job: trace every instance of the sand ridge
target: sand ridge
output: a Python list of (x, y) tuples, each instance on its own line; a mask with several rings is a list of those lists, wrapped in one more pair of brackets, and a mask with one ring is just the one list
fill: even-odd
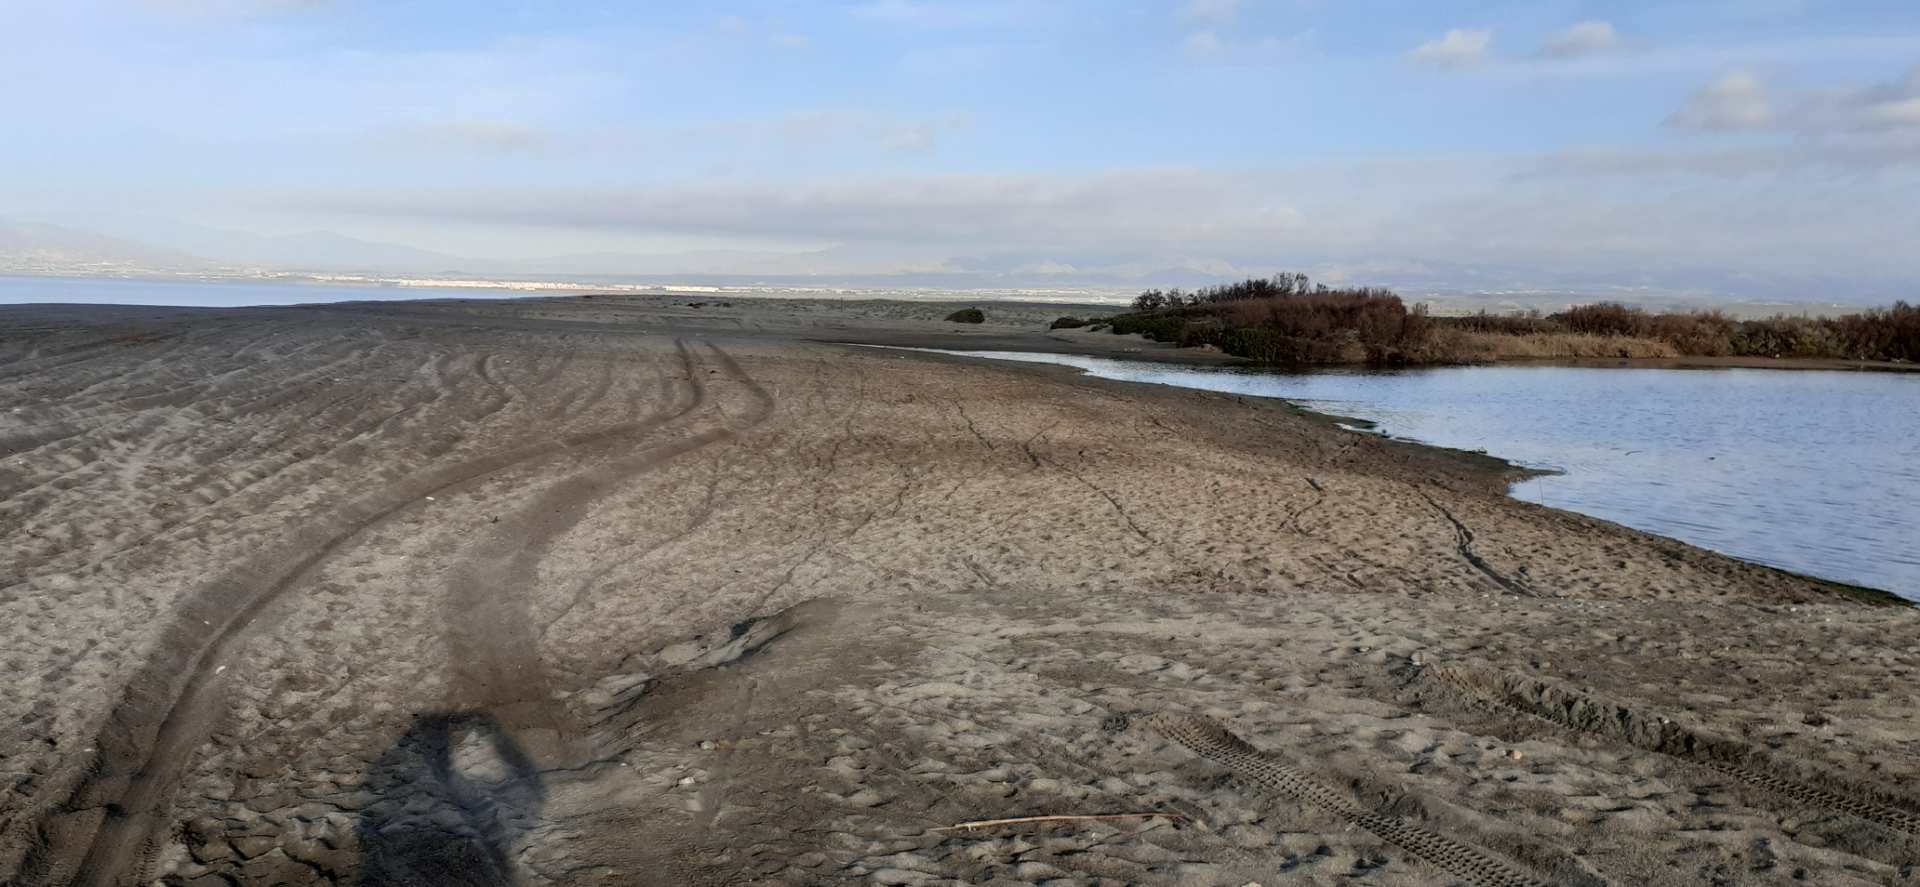
[[(226, 311), (10, 308), (0, 312), (0, 524), (10, 555), (0, 582), (0, 646), (17, 691), (0, 700), (0, 869), (12, 883), (1179, 883), (1904, 883), (1916, 857), (1913, 611), (1866, 606), (1831, 587), (1501, 496), (1501, 478), (1483, 461), (1354, 434), (1278, 403), (1093, 380), (1059, 369), (838, 346), (827, 341), (1070, 348), (1074, 338), (1041, 332), (1057, 305), (996, 312), (978, 329), (940, 323), (944, 305), (701, 303), (685, 298), (603, 297)], [(1165, 817), (948, 830), (992, 817), (1157, 812)]]

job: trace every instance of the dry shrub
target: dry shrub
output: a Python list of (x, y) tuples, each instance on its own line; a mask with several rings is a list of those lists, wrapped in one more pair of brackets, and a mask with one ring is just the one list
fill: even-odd
[(1886, 309), (1877, 309), (1831, 318), (1779, 315), (1763, 319), (1737, 321), (1716, 310), (1655, 314), (1613, 302), (1573, 307), (1548, 319), (1570, 332), (1652, 338), (1668, 343), (1681, 354), (1709, 356), (1753, 356), (1791, 358), (1835, 358), (1908, 362), (1920, 358), (1920, 308), (1901, 301)]
[(1912, 362), (1920, 360), (1920, 307), (1898, 300), (1889, 308), (1871, 310), (1834, 319), (1830, 323), (1849, 355), (1865, 359)]
[(1561, 327), (1556, 322), (1541, 316), (1536, 310), (1520, 314), (1498, 315), (1482, 311), (1473, 315), (1452, 317), (1437, 317), (1432, 320), (1439, 326), (1472, 332), (1520, 335), (1534, 333), (1560, 331)]
[(1303, 275), (1282, 274), (1268, 280), (1253, 280), (1189, 292), (1149, 290), (1135, 300), (1135, 311), (1111, 320), (1115, 333), (1138, 332), (1156, 340), (1186, 345), (1215, 344), (1232, 354), (1275, 364), (1367, 362), (1387, 364), (1452, 363), (1531, 358), (1669, 358), (1687, 355), (1714, 356), (1825, 357), (1890, 361), (1920, 361), (1920, 307), (1904, 303), (1835, 318), (1779, 317), (1741, 322), (1715, 310), (1656, 314), (1615, 301), (1582, 305), (1548, 316), (1479, 314), (1467, 317), (1431, 318), (1385, 289), (1316, 287)]
[(1646, 325), (1647, 334), (1670, 344), (1684, 355), (1723, 356), (1738, 353), (1737, 342), (1740, 324), (1717, 311), (1650, 315)]
[(1467, 340), (1460, 346), (1473, 354), (1472, 360), (1586, 358), (1669, 358), (1682, 356), (1670, 343), (1643, 337), (1570, 333), (1536, 333), (1521, 335), (1466, 333)]
[(1594, 335), (1640, 336), (1649, 334), (1651, 330), (1649, 315), (1644, 310), (1615, 302), (1600, 302), (1594, 304), (1574, 306), (1551, 317), (1564, 331)]
[(1777, 316), (1772, 318), (1741, 323), (1733, 334), (1731, 354), (1774, 357), (1815, 357), (1844, 356), (1848, 350), (1839, 332), (1830, 323), (1802, 317)]

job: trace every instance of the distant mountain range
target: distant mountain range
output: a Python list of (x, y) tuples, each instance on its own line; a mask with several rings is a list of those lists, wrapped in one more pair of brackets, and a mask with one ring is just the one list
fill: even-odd
[(34, 267), (87, 269), (105, 266), (135, 266), (171, 270), (184, 270), (205, 266), (204, 261), (188, 253), (92, 232), (51, 225), (0, 220), (0, 269)]
[(1555, 310), (1573, 303), (1610, 299), (1656, 307), (1745, 306), (1748, 313), (1812, 306), (1857, 306), (1920, 298), (1920, 287), (1909, 281), (1820, 276), (1746, 275), (1715, 271), (1568, 273), (1429, 261), (1284, 261), (1258, 268), (1214, 258), (1114, 256), (1067, 262), (1042, 254), (946, 256), (847, 246), (798, 253), (716, 250), (655, 254), (587, 253), (528, 259), (477, 259), (323, 231), (267, 236), (179, 224), (143, 226), (139, 237), (40, 223), (0, 220), (0, 272), (69, 274), (124, 273), (212, 274), (265, 271), (293, 274), (349, 274), (537, 280), (582, 284), (657, 283), (894, 289), (1079, 289), (1119, 295), (1145, 288), (1192, 287), (1298, 269), (1330, 282), (1389, 286), (1412, 300), (1428, 300), (1451, 310)]

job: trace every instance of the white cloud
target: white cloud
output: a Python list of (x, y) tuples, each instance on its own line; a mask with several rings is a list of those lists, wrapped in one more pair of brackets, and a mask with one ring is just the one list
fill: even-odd
[(1920, 125), (1920, 96), (1897, 101), (1881, 103), (1870, 109), (1865, 118), (1872, 123), (1896, 126), (1911, 126)]
[(1488, 60), (1488, 65), (1506, 76), (1528, 80), (1544, 77), (1609, 77), (1642, 78), (1658, 74), (1702, 76), (1728, 70), (1777, 70), (1843, 63), (1854, 65), (1878, 63), (1908, 64), (1920, 54), (1920, 33), (1838, 37), (1818, 36), (1794, 37), (1783, 41), (1728, 44), (1701, 44), (1631, 45), (1623, 40), (1610, 50), (1558, 57), (1547, 55), (1544, 50), (1524, 58)]
[(1920, 67), (1915, 67), (1901, 79), (1859, 87), (1818, 90), (1777, 98), (1751, 73), (1740, 71), (1729, 72), (1696, 93), (1682, 109), (1669, 118), (1667, 125), (1706, 130), (1780, 130), (1812, 135), (1852, 132), (1876, 132), (1920, 128)]
[(520, 152), (537, 150), (549, 145), (551, 134), (540, 128), (507, 121), (457, 120), (396, 127), (379, 133), (371, 141), (378, 146), (406, 150)]
[(1317, 34), (1310, 30), (1284, 36), (1271, 35), (1250, 39), (1230, 37), (1211, 29), (1192, 31), (1180, 41), (1179, 48), (1182, 53), (1194, 59), (1209, 59), (1222, 63), (1240, 65), (1265, 65), (1296, 59), (1304, 53), (1314, 51)]
[(923, 153), (934, 150), (944, 135), (973, 125), (970, 115), (955, 113), (922, 117), (900, 117), (856, 110), (819, 110), (787, 113), (768, 119), (722, 121), (641, 134), (641, 140), (663, 139), (671, 144), (772, 145), (786, 149), (853, 144), (860, 144), (892, 153)]
[(1593, 20), (1578, 23), (1548, 38), (1540, 48), (1540, 55), (1555, 58), (1570, 58), (1585, 55), (1614, 47), (1618, 41), (1616, 31), (1609, 22)]
[(1029, 20), (1041, 12), (1037, 4), (1017, 2), (1013, 0), (961, 0), (939, 3), (922, 0), (871, 0), (848, 7), (847, 12), (857, 19), (899, 27), (934, 30), (991, 28), (1013, 25)]
[[(159, 140), (247, 155), (260, 149), (262, 140), (309, 141), (339, 137), (359, 138), (450, 121), (520, 121), (538, 123), (589, 114), (603, 103), (612, 87), (603, 53), (577, 42), (526, 39), (495, 46), (404, 51), (341, 48), (294, 54), (247, 52), (185, 56), (158, 47), (132, 46), (112, 65), (82, 66), (11, 98), (26, 102), (24, 113), (43, 114), (48, 122), (102, 112), (117, 128), (166, 136)], [(0, 49), (0, 81), (7, 81), (14, 58)]]
[(730, 40), (761, 40), (766, 46), (778, 49), (805, 49), (811, 47), (812, 41), (807, 35), (780, 29), (778, 20), (753, 21), (739, 15), (727, 14), (716, 19), (713, 28), (716, 33)]
[(1484, 59), (1493, 39), (1492, 31), (1485, 29), (1452, 29), (1441, 37), (1423, 44), (1409, 53), (1409, 58), (1417, 62), (1445, 67), (1457, 67), (1475, 64)]
[(956, 248), (1060, 245), (1105, 248), (1117, 240), (1129, 249), (1163, 239), (1186, 243), (1227, 242), (1243, 246), (1304, 226), (1305, 216), (1277, 199), (1263, 180), (1193, 170), (1165, 169), (1076, 176), (1011, 174), (952, 175), (801, 182), (724, 182), (688, 183), (651, 188), (580, 191), (501, 191), (369, 192), (354, 201), (358, 210), (432, 218), (478, 212), (473, 220), (583, 228), (675, 229), (735, 236), (806, 230), (813, 237), (848, 241), (941, 243)]
[(1187, 0), (1182, 9), (1183, 16), (1189, 20), (1212, 23), (1222, 23), (1232, 20), (1241, 5), (1242, 0)]
[[(978, 174), (784, 181), (691, 181), (642, 187), (379, 189), (310, 193), (290, 200), (289, 208), (431, 226), (450, 220), (479, 225), (732, 238), (804, 238), (935, 255), (982, 255), (1009, 250), (1088, 267), (1104, 256), (1186, 254), (1268, 263), (1279, 257), (1418, 258), (1440, 262), (1560, 269), (1705, 268), (1758, 272), (1817, 268), (1920, 276), (1920, 254), (1890, 246), (1920, 225), (1920, 209), (1888, 186), (1833, 188), (1831, 177), (1795, 174), (1796, 165), (1774, 166), (1776, 174), (1732, 177), (1715, 174), (1716, 158), (1604, 157), (1561, 159), (1375, 161), (1227, 171), (1184, 168), (1133, 169), (1084, 174)], [(1675, 200), (1669, 189), (1616, 188), (1599, 181), (1647, 165), (1662, 173), (1688, 175), (1692, 199)], [(1909, 166), (1854, 171), (1902, 182)], [(1568, 201), (1568, 175), (1592, 186), (1580, 200)], [(1757, 171), (1771, 160), (1742, 156)]]
[(1693, 176), (1715, 178), (1775, 177), (1806, 172), (1825, 173), (1847, 177), (1890, 170), (1920, 169), (1920, 139), (1882, 138), (1854, 138), (1813, 142), (1797, 140), (1787, 144), (1749, 145), (1702, 150), (1671, 148), (1637, 149), (1613, 148), (1576, 149), (1546, 154), (1515, 175), (1520, 180), (1545, 177), (1574, 177)]
[(1855, 89), (1814, 93), (1804, 98), (1785, 123), (1803, 129), (1879, 130), (1920, 127), (1920, 66), (1915, 66), (1902, 79)]
[(297, 11), (323, 8), (331, 4), (331, 0), (138, 0), (138, 5), (154, 10), (172, 13), (242, 15)]
[(1775, 121), (1773, 106), (1765, 84), (1753, 73), (1745, 71), (1733, 71), (1725, 74), (1695, 93), (1681, 109), (1667, 119), (1666, 125), (1684, 128), (1722, 131), (1765, 128)]
[(1220, 41), (1217, 35), (1211, 31), (1199, 31), (1191, 34), (1182, 42), (1182, 50), (1190, 55), (1201, 56), (1215, 55), (1220, 49)]

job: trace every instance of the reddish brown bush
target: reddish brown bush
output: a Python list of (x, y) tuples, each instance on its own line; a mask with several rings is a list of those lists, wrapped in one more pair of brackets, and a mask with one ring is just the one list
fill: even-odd
[[(1214, 344), (1233, 354), (1268, 363), (1316, 363), (1366, 361), (1378, 363), (1441, 363), (1493, 359), (1503, 356), (1549, 357), (1702, 355), (1715, 356), (1821, 357), (1889, 361), (1920, 361), (1920, 308), (1906, 303), (1833, 318), (1779, 316), (1758, 320), (1735, 320), (1718, 311), (1654, 313), (1613, 301), (1579, 305), (1549, 316), (1479, 314), (1467, 317), (1433, 318), (1420, 309), (1409, 310), (1396, 294), (1376, 287), (1334, 288), (1311, 284), (1305, 275), (1284, 274), (1188, 292), (1149, 290), (1135, 300), (1136, 312), (1112, 318), (1112, 330), (1185, 345)], [(1491, 340), (1502, 336), (1512, 338), (1511, 348)]]

